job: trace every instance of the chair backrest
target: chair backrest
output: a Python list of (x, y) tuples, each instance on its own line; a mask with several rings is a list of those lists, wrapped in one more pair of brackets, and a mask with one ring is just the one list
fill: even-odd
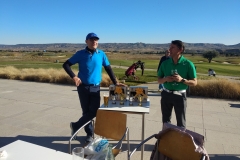
[(181, 132), (174, 130), (169, 130), (163, 134), (160, 139), (158, 148), (159, 152), (168, 157), (175, 160), (199, 160), (202, 158), (202, 154), (195, 151), (195, 147), (192, 138), (187, 133)]
[(97, 112), (95, 125), (94, 132), (95, 134), (108, 138), (116, 140), (120, 140), (125, 132), (127, 127), (127, 115), (119, 112), (112, 111), (108, 111), (99, 109)]

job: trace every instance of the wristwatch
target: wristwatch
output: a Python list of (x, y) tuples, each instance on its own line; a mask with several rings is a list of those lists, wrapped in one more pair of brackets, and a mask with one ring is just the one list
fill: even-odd
[(187, 80), (183, 78), (181, 81), (183, 83)]

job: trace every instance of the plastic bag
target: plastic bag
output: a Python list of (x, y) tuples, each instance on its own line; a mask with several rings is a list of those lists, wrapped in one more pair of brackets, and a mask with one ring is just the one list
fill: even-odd
[(112, 146), (110, 143), (108, 146), (108, 150), (106, 158), (106, 160), (115, 160), (115, 158), (112, 152)]
[(92, 160), (115, 160), (115, 158), (112, 152), (112, 145), (109, 144), (108, 147), (103, 150), (102, 151), (95, 154), (89, 155), (86, 157), (85, 158), (85, 159)]
[(94, 155), (103, 151), (104, 149), (105, 151), (108, 147), (108, 140), (100, 138), (101, 137), (96, 137), (93, 141), (88, 144), (84, 149), (84, 154), (87, 155)]

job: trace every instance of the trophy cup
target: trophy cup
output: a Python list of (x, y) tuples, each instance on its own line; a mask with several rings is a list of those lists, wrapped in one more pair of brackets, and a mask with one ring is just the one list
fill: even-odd
[(139, 101), (139, 106), (142, 106), (142, 98), (144, 97), (140, 96), (138, 97)]
[(133, 104), (133, 97), (129, 97), (129, 105), (132, 106)]
[(116, 104), (116, 96), (115, 95), (111, 95), (112, 104)]
[(135, 89), (136, 91), (135, 99), (136, 97), (139, 102), (139, 106), (142, 106), (142, 103), (143, 99), (147, 97), (147, 96), (144, 92), (143, 88), (139, 88), (141, 87)]
[(133, 97), (134, 98), (133, 101), (135, 102), (139, 102), (138, 96), (140, 95), (142, 96), (142, 100), (143, 106), (145, 102), (146, 103), (148, 99), (148, 87), (144, 86), (130, 86), (129, 89), (129, 97)]
[(125, 96), (126, 96), (124, 93), (122, 88), (117, 86), (116, 87), (114, 93), (115, 94), (116, 94), (120, 101), (120, 105), (124, 105)]
[(121, 94), (120, 97), (120, 105), (124, 105), (124, 94)]

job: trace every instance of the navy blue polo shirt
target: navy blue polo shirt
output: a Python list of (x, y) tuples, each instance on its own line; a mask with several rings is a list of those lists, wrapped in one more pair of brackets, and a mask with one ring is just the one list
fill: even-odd
[(78, 75), (78, 76), (84, 84), (100, 84), (100, 83), (102, 79), (102, 66), (106, 66), (110, 65), (109, 61), (106, 55), (102, 50), (97, 50), (97, 48), (93, 54), (87, 50), (85, 49), (83, 50), (77, 51), (68, 61), (74, 65), (74, 64), (78, 63), (79, 70)]

